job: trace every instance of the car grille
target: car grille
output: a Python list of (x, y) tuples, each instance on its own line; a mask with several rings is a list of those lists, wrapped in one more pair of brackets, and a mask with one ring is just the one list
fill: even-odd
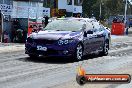
[(50, 49), (44, 54), (49, 55), (59, 54), (58, 53), (56, 50)]
[(30, 53), (34, 53), (46, 55), (48, 56), (49, 55), (58, 55), (58, 51), (52, 49), (48, 49), (45, 53), (45, 51), (37, 51), (36, 48), (33, 48), (28, 51)]
[(34, 39), (34, 42), (38, 44), (52, 44), (56, 42), (56, 40), (52, 40), (40, 39)]

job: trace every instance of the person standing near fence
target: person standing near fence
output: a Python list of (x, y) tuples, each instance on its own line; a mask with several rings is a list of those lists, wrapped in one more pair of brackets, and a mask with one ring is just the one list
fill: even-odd
[(43, 17), (45, 18), (45, 28), (47, 26), (49, 18), (48, 16)]

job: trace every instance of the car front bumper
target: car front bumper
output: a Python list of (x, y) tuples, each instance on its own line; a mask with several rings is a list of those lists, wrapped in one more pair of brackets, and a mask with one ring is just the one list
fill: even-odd
[(72, 56), (74, 56), (75, 51), (75, 47), (76, 45), (71, 44), (59, 46), (60, 45), (45, 45), (41, 44), (41, 46), (43, 46), (47, 48), (47, 50), (45, 51), (41, 50), (37, 50), (37, 45), (29, 44), (31, 43), (26, 43), (25, 46), (25, 54), (32, 54), (36, 55), (51, 56), (60, 56), (58, 57), (63, 56), (61, 57), (69, 56), (67, 57)]

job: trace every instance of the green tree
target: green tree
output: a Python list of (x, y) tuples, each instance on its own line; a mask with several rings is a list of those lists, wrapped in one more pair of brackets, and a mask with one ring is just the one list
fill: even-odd
[[(107, 18), (112, 15), (124, 15), (125, 2), (124, 1), (126, 0), (122, 1), (124, 0), (84, 0), (83, 3), (82, 7), (83, 9), (83, 13), (84, 17), (88, 16), (86, 17), (92, 17), (92, 14), (95, 18), (96, 16), (96, 19), (99, 19), (100, 13), (100, 3), (101, 5), (101, 17), (103, 18)], [(128, 4), (129, 9), (128, 7), (128, 13), (131, 14), (131, 7), (132, 7), (130, 3), (128, 1), (129, 6)]]
[(105, 13), (104, 4), (103, 6), (104, 2), (105, 1), (107, 0), (84, 0), (83, 3), (82, 8), (83, 6), (83, 13), (84, 17), (88, 16), (86, 17), (92, 17), (93, 16), (97, 18), (95, 19), (99, 19), (100, 15), (100, 3), (102, 8), (101, 9), (101, 11), (102, 9), (101, 14), (102, 12), (101, 17), (105, 18), (104, 17)]
[(106, 5), (104, 5), (108, 8), (107, 11), (108, 9), (108, 14), (111, 15), (117, 15), (121, 14), (121, 16), (124, 12), (124, 8), (125, 4), (123, 1), (124, 0), (107, 0), (106, 3)]
[(82, 9), (83, 7), (83, 13), (84, 17), (88, 17), (86, 16), (91, 17), (92, 17), (92, 15), (94, 11), (93, 10), (93, 6), (96, 2), (98, 0), (83, 0)]
[[(102, 21), (105, 17), (105, 12), (106, 14), (105, 10), (106, 12), (105, 8), (105, 5), (104, 0), (97, 0), (96, 2), (92, 7), (94, 12), (94, 16), (97, 18), (95, 19), (99, 19), (97, 20), (102, 19)], [(100, 8), (101, 9), (101, 13), (100, 10)], [(100, 7), (101, 4), (101, 8)], [(105, 1), (106, 1), (107, 0), (105, 0)]]

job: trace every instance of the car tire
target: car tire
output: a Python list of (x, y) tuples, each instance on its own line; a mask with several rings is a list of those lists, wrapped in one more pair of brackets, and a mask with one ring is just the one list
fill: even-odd
[(76, 61), (78, 61), (82, 60), (83, 56), (83, 48), (82, 44), (79, 43), (76, 48), (75, 52), (75, 56), (74, 57)]
[(33, 59), (36, 58), (40, 57), (38, 56), (40, 55), (30, 54), (29, 53), (29, 57)]
[(100, 56), (107, 56), (108, 55), (109, 47), (109, 41), (107, 39), (104, 43), (102, 52), (100, 52)]

